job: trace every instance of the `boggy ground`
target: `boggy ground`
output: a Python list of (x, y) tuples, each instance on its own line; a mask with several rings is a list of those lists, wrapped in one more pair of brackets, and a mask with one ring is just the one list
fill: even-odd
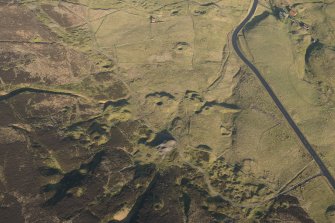
[[(253, 75), (241, 64), (232, 51), (229, 40), (229, 34), (247, 12), (250, 1), (178, 1), (172, 0), (150, 1), (44, 1), (1, 1), (0, 12), (4, 19), (0, 21), (0, 215), (5, 222), (132, 222), (136, 223), (169, 222), (330, 222), (335, 210), (333, 194), (309, 156), (300, 145), (280, 114)], [(330, 48), (318, 45), (310, 48), (307, 60), (308, 72), (305, 76), (315, 83), (320, 69), (320, 55), (331, 58)], [(256, 58), (258, 51), (253, 48), (252, 38), (260, 24), (249, 26), (242, 45), (251, 49), (247, 53)], [(266, 19), (270, 24), (277, 23), (270, 9), (261, 8), (268, 11)], [(279, 28), (276, 37), (289, 41), (283, 37)], [(267, 57), (260, 53), (259, 58)]]

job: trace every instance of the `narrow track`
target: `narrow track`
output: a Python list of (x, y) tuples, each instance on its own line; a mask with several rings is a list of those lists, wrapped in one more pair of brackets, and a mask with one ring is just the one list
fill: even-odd
[(254, 0), (252, 5), (247, 16), (236, 28), (233, 33), (232, 38), (232, 44), (234, 49), (236, 53), (245, 64), (252, 70), (259, 80), (270, 96), (289, 124), (296, 134), (300, 141), (319, 167), (321, 171), (321, 173), (325, 176), (333, 190), (335, 190), (335, 180), (324, 163), (323, 162), (317, 153), (291, 117), (270, 86), (263, 77), (258, 69), (245, 57), (240, 48), (238, 42), (238, 34), (253, 16), (257, 8), (258, 4), (258, 0)]
[(78, 97), (85, 98), (84, 96), (70, 92), (65, 92), (49, 90), (45, 89), (41, 89), (32, 87), (21, 87), (23, 88), (19, 88), (12, 91), (3, 95), (0, 95), (0, 102), (4, 100), (7, 100), (13, 97), (23, 93), (44, 93), (48, 94), (61, 95), (74, 97)]

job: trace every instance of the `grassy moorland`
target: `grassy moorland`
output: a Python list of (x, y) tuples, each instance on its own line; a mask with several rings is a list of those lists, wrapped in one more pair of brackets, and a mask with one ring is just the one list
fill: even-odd
[[(316, 166), (256, 78), (240, 61), (233, 51), (230, 40), (231, 33), (248, 12), (250, 1), (240, 1), (114, 0), (28, 1), (17, 3), (1, 2), (0, 43), (0, 214), (8, 222), (134, 222), (138, 223), (163, 222), (333, 222), (335, 201), (334, 194)], [(246, 55), (255, 63), (331, 171), (335, 173), (333, 145), (333, 67), (334, 49), (332, 3), (262, 1), (255, 16), (240, 36), (240, 43)], [(277, 10), (290, 4), (298, 11), (296, 18), (312, 26), (308, 31), (284, 18), (278, 18)]]

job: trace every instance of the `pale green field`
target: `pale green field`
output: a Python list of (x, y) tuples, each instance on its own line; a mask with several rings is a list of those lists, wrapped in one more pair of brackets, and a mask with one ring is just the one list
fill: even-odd
[[(298, 18), (302, 18), (306, 23), (315, 25), (311, 33), (296, 26), (291, 26), (275, 19), (274, 17), (270, 16), (260, 22), (251, 30), (246, 33), (246, 40), (254, 62), (266, 79), (298, 125), (324, 161), (332, 173), (335, 174), (334, 156), (335, 154), (335, 141), (333, 136), (335, 131), (334, 115), (333, 111), (334, 107), (332, 91), (333, 87), (333, 80), (332, 76), (335, 71), (332, 65), (332, 59), (335, 53), (331, 48), (333, 44), (331, 36), (332, 25), (334, 21), (332, 17), (327, 15), (327, 11), (334, 7), (333, 4), (327, 6), (325, 11), (318, 9), (316, 4), (308, 3), (297, 6), (301, 13)], [(302, 193), (301, 201), (310, 212), (317, 222), (332, 222), (332, 220), (327, 218), (325, 214), (326, 208), (335, 201), (331, 198), (334, 194), (326, 183), (321, 184), (315, 179), (314, 183), (308, 184)], [(319, 39), (321, 43), (327, 46), (325, 51), (320, 51), (320, 54), (312, 53), (310, 68), (314, 74), (306, 73), (305, 54), (310, 42), (311, 37)], [(286, 162), (291, 159), (297, 161), (293, 162), (294, 167), (289, 167), (290, 171), (299, 166), (299, 158), (289, 152), (286, 157), (284, 156), (280, 159), (286, 167), (292, 165), (292, 161)], [(328, 93), (323, 86), (327, 86)], [(296, 31), (293, 35), (291, 31)], [(302, 150), (300, 155), (305, 152)]]

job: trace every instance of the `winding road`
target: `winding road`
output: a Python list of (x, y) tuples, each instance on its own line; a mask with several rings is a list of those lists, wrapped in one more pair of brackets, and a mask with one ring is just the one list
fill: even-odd
[(232, 35), (232, 44), (235, 51), (242, 61), (252, 70), (268, 93), (274, 102), (298, 137), (305, 148), (312, 157), (320, 169), (322, 174), (325, 176), (333, 190), (335, 190), (335, 180), (324, 163), (323, 162), (317, 153), (308, 141), (304, 135), (291, 117), (270, 86), (263, 77), (258, 69), (245, 57), (240, 48), (238, 42), (238, 34), (253, 16), (257, 8), (258, 0), (253, 0), (253, 4), (250, 9), (248, 14), (244, 20), (237, 26)]

